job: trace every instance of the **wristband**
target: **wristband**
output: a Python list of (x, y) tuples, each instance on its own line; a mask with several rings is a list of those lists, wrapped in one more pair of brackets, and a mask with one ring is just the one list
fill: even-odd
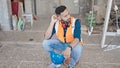
[(71, 48), (71, 52), (72, 50), (72, 46), (69, 45), (68, 47)]

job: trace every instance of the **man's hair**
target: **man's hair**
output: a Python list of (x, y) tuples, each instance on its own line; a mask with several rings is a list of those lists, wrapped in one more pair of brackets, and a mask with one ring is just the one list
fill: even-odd
[(60, 15), (66, 8), (66, 6), (62, 5), (60, 6), (59, 6), (55, 9), (55, 13), (58, 15)]

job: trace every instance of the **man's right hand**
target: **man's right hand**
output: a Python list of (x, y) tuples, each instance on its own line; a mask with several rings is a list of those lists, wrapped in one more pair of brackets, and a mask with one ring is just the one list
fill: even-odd
[(51, 24), (55, 25), (54, 24), (57, 22), (57, 18), (58, 19), (56, 15), (52, 15), (51, 20)]
[(50, 24), (46, 32), (45, 33), (45, 39), (49, 39), (51, 37), (53, 28), (55, 23), (57, 22), (58, 17), (56, 15), (52, 15)]

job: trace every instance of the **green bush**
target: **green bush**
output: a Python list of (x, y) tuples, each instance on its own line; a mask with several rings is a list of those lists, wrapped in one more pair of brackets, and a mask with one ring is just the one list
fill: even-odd
[(92, 26), (95, 27), (96, 25), (96, 15), (94, 13), (92, 18), (92, 14), (88, 14), (86, 17), (86, 25), (89, 26), (90, 26), (90, 25), (92, 19)]

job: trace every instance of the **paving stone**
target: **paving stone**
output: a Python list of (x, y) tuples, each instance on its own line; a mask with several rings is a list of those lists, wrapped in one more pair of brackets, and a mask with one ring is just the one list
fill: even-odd
[(8, 61), (3, 61), (1, 62), (0, 60), (0, 68), (17, 68), (17, 67), (20, 62), (12, 60), (6, 60)]
[(37, 60), (42, 61), (44, 61), (43, 57), (46, 58), (46, 56), (44, 55), (46, 55), (43, 51), (39, 50), (31, 50), (27, 49), (29, 50), (25, 49), (21, 49), (20, 48), (16, 49), (16, 50), (12, 56), (14, 59), (18, 60), (22, 61), (20, 60), (29, 61), (39, 61)]
[(21, 64), (17, 67), (20, 68), (47, 68), (47, 64), (45, 63), (44, 63), (33, 61), (29, 62), (31, 61), (26, 62), (28, 61), (25, 61), (21, 62)]
[(85, 62), (81, 63), (80, 65), (76, 66), (76, 68), (120, 68), (120, 64), (112, 64), (100, 63), (96, 64), (98, 63), (92, 63), (88, 62), (90, 63), (83, 63)]
[(81, 35), (83, 36), (81, 36), (83, 40), (84, 43), (87, 44), (101, 44), (101, 42), (102, 36), (100, 35), (93, 35), (89, 36), (84, 34)]
[[(17, 32), (19, 31), (14, 32), (10, 31), (12, 32), (7, 31), (9, 32), (0, 32), (0, 41), (5, 41), (3, 42), (7, 41), (5, 42), (9, 41), (14, 42), (19, 42), (17, 41), (22, 42), (34, 42), (32, 43), (38, 42), (42, 42), (44, 37), (44, 32), (31, 32), (33, 33), (29, 32)], [(33, 39), (33, 41), (28, 41), (31, 39)]]
[(9, 59), (10, 57), (11, 59), (11, 55), (15, 52), (14, 51), (16, 48), (16, 46), (8, 46), (4, 44), (0, 49), (0, 61), (5, 61)]
[(84, 46), (83, 50), (83, 54), (81, 60), (83, 61), (81, 62), (86, 62), (99, 63), (120, 63), (120, 58), (119, 60), (120, 53), (118, 52), (120, 52), (119, 48), (118, 50), (107, 51), (109, 52), (103, 51), (104, 50), (99, 47), (98, 45), (98, 48), (96, 44), (96, 46), (88, 45), (89, 46)]

